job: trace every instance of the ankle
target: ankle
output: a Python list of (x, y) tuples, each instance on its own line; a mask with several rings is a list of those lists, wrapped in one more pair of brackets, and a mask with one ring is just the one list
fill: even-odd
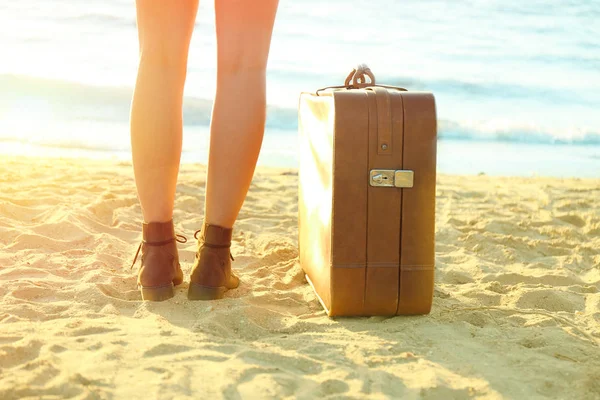
[(148, 243), (155, 242), (161, 242), (166, 240), (175, 239), (175, 234), (173, 220), (171, 220), (164, 222), (151, 222), (142, 224), (142, 232), (143, 240)]
[(223, 219), (205, 219), (204, 224), (204, 226), (213, 226), (219, 228), (228, 230), (232, 230), (233, 228), (233, 223), (227, 220)]
[(196, 232), (200, 234), (200, 236), (194, 235), (197, 239), (205, 244), (209, 247), (229, 247), (231, 243), (233, 228), (228, 228), (214, 224), (204, 222), (200, 231)]

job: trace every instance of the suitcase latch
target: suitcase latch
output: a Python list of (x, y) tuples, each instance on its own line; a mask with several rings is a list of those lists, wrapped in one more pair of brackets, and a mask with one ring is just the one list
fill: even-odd
[(414, 184), (414, 171), (408, 170), (391, 170), (375, 169), (370, 171), (370, 185), (376, 187), (389, 187), (408, 188), (412, 188)]

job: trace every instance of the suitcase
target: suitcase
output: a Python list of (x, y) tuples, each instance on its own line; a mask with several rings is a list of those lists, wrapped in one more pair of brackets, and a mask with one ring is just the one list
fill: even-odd
[(314, 93), (302, 93), (299, 102), (299, 250), (301, 267), (329, 316), (386, 316), (429, 313), (432, 305), (434, 277), (434, 236), (437, 134), (435, 100), (431, 93), (406, 91), (402, 88), (376, 85), (374, 75), (362, 64), (347, 77), (345, 85), (321, 89)]

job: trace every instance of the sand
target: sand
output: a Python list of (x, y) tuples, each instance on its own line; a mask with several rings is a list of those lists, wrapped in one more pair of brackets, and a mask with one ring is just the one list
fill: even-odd
[[(188, 302), (185, 282), (172, 300), (160, 303), (142, 302), (136, 287), (137, 267), (129, 268), (139, 241), (141, 216), (129, 163), (67, 159), (34, 159), (3, 157), (0, 163), (0, 399), (41, 398), (111, 399), (270, 398), (536, 399), (541, 398), (600, 399), (600, 180), (442, 176), (438, 177), (436, 229), (436, 287), (432, 314), (414, 317), (328, 318), (304, 278), (297, 259), (297, 173), (292, 170), (259, 168), (235, 229), (233, 247), (234, 267), (242, 279), (242, 286), (217, 302)], [(184, 165), (180, 174), (174, 218), (177, 232), (192, 238), (202, 222), (204, 166)], [(187, 281), (194, 256), (194, 239), (178, 247)]]

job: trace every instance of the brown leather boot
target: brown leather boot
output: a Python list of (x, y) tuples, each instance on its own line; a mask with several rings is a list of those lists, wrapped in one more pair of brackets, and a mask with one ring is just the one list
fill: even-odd
[(174, 297), (174, 286), (181, 284), (183, 280), (183, 273), (179, 263), (177, 242), (185, 243), (187, 239), (180, 235), (175, 235), (173, 221), (157, 222), (143, 223), (143, 237), (133, 262), (132, 268), (141, 249), (141, 266), (139, 270), (137, 284), (140, 289), (143, 300), (161, 301)]
[[(193, 300), (212, 300), (222, 298), (224, 294), (227, 290), (239, 287), (239, 279), (231, 270), (231, 262), (233, 259), (230, 252), (232, 229), (225, 228), (215, 225), (209, 225), (205, 223), (200, 231), (197, 231), (194, 236), (198, 239), (198, 249), (191, 274), (188, 295), (188, 299)], [(199, 232), (201, 237), (196, 237)]]

